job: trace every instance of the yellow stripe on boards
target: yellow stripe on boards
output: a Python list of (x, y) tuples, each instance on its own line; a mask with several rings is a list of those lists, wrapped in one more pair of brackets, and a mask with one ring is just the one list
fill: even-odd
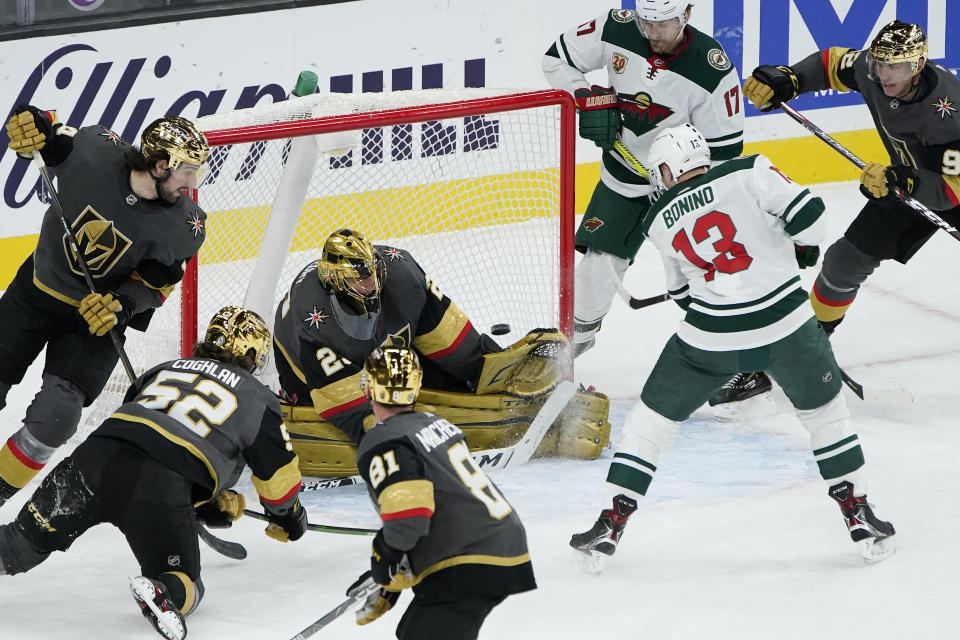
[[(552, 169), (425, 185), (319, 198), (308, 201), (297, 227), (291, 251), (319, 249), (329, 233), (346, 224), (354, 224), (370, 238), (390, 238), (415, 234), (456, 230), (506, 222), (502, 202), (520, 198), (530, 203), (524, 217), (544, 217), (552, 215), (556, 208), (556, 188), (545, 190), (542, 185), (556, 185), (558, 170)], [(745, 144), (744, 154), (763, 153), (787, 175), (800, 184), (856, 180), (860, 170), (813, 135)], [(202, 262), (209, 263), (251, 258), (255, 255), (268, 218), (269, 205), (208, 212), (208, 235), (200, 253)], [(21, 263), (36, 246), (37, 235), (0, 238), (0, 285), (7, 287)], [(889, 158), (875, 129), (831, 134), (836, 140), (866, 161), (889, 163)], [(576, 171), (576, 213), (584, 212), (600, 175), (600, 162), (577, 165)], [(453, 211), (436, 210), (436, 202), (448, 203), (456, 201), (465, 203)], [(237, 237), (258, 238), (243, 245), (235, 245)]]

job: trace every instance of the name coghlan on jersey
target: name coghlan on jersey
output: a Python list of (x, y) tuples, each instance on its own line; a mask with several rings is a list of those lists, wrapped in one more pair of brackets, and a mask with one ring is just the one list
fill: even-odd
[(198, 371), (203, 372), (233, 388), (237, 386), (243, 378), (239, 375), (223, 368), (213, 361), (207, 360), (180, 359), (173, 362), (170, 368), (192, 371)]

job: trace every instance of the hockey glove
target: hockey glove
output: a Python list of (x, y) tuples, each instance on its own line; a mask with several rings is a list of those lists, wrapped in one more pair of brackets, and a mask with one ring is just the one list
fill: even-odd
[(84, 297), (80, 304), (78, 311), (86, 323), (90, 333), (98, 336), (102, 336), (118, 325), (124, 325), (129, 318), (129, 314), (123, 307), (120, 300), (110, 293), (103, 294), (92, 293)]
[(210, 528), (228, 528), (232, 526), (233, 522), (241, 517), (246, 506), (244, 496), (232, 490), (222, 490), (215, 499), (207, 502), (195, 509), (197, 519)]
[(860, 176), (861, 188), (861, 192), (867, 197), (873, 199), (881, 199), (886, 198), (889, 194), (887, 183), (886, 173), (887, 167), (881, 163), (869, 162), (864, 167)]
[(54, 126), (58, 124), (57, 116), (55, 111), (42, 111), (30, 105), (19, 105), (14, 111), (6, 126), (7, 131), (10, 141), (8, 145), (11, 150), (28, 158), (32, 152), (42, 150), (54, 133)]
[(265, 530), (265, 535), (281, 542), (295, 541), (301, 538), (305, 533), (307, 524), (307, 512), (300, 504), (297, 498), (293, 505), (281, 514), (273, 513), (264, 504), (267, 517), (271, 521)]
[[(400, 591), (389, 591), (384, 588), (379, 588), (367, 597), (362, 606), (356, 613), (356, 621), (358, 625), (365, 625), (378, 619), (395, 605), (400, 595)], [(366, 571), (347, 589), (346, 596), (353, 596), (363, 591), (367, 585), (372, 580), (371, 571)]]
[(389, 546), (384, 540), (383, 530), (381, 529), (374, 538), (372, 546), (371, 565), (371, 575), (376, 583), (384, 586), (388, 591), (399, 591), (413, 586), (413, 577), (411, 573), (404, 553)]
[(762, 65), (754, 69), (751, 77), (746, 80), (743, 86), (744, 95), (758, 108), (766, 112), (777, 108), (782, 102), (786, 102), (796, 97), (799, 92), (799, 81), (793, 69), (788, 66), (778, 66)]
[(795, 245), (795, 255), (798, 266), (802, 269), (813, 266), (816, 264), (820, 255), (820, 250), (818, 246), (802, 245)]
[(601, 148), (608, 151), (612, 150), (621, 126), (621, 121), (616, 92), (611, 88), (607, 88), (594, 85), (591, 89), (581, 88), (575, 90), (574, 95), (580, 114), (579, 119), (579, 136), (592, 141)]
[(899, 165), (897, 166), (887, 166), (885, 172), (886, 182), (888, 186), (898, 188), (904, 196), (910, 196), (919, 188), (920, 179), (916, 169), (908, 166)]

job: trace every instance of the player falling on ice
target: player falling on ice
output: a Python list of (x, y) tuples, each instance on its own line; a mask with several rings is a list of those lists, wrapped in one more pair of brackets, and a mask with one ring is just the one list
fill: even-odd
[(830, 495), (839, 505), (852, 540), (860, 545), (865, 562), (881, 560), (894, 552), (894, 526), (878, 519), (867, 501), (865, 463), (858, 437), (851, 427), (838, 366), (825, 333), (819, 327), (800, 282), (798, 266), (806, 254), (826, 237), (823, 201), (789, 179), (761, 154), (738, 158), (711, 169), (708, 144), (691, 124), (662, 131), (651, 146), (649, 161), (651, 175), (663, 193), (647, 214), (642, 230), (662, 255), (669, 290), (687, 312), (676, 333), (669, 339), (642, 389), (641, 400), (628, 418), (619, 450), (615, 454), (606, 478), (607, 506), (591, 529), (573, 536), (570, 543), (588, 570), (600, 571), (607, 556), (613, 555), (626, 525), (653, 480), (661, 454), (671, 446), (681, 425), (733, 373), (747, 367), (766, 372), (780, 384), (810, 436), (812, 452)]
[(0, 526), (0, 574), (16, 575), (33, 569), (56, 551), (66, 551), (73, 541), (94, 525), (107, 522), (120, 529), (140, 565), (141, 575), (130, 579), (131, 592), (147, 620), (168, 640), (181, 640), (187, 635), (184, 617), (195, 610), (204, 594), (198, 538), (198, 519), (210, 526), (224, 528), (243, 515), (245, 499), (231, 488), (248, 464), (253, 474), (252, 480), (270, 522), (265, 534), (282, 542), (299, 539), (306, 530), (307, 513), (299, 504), (300, 475), (297, 460), (282, 425), (279, 404), (274, 394), (252, 375), (266, 364), (270, 349), (270, 333), (264, 321), (251, 311), (228, 305), (212, 317), (203, 341), (194, 346), (193, 357), (166, 362), (147, 371), (129, 388), (123, 404), (45, 478), (12, 523)]

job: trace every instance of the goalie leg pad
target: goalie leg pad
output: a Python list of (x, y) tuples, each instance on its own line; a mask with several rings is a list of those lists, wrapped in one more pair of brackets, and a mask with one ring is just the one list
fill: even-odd
[(609, 398), (603, 394), (592, 390), (580, 389), (559, 417), (554, 432), (557, 438), (556, 455), (579, 459), (597, 459), (605, 447), (609, 445), (611, 426), (608, 419), (610, 404)]

